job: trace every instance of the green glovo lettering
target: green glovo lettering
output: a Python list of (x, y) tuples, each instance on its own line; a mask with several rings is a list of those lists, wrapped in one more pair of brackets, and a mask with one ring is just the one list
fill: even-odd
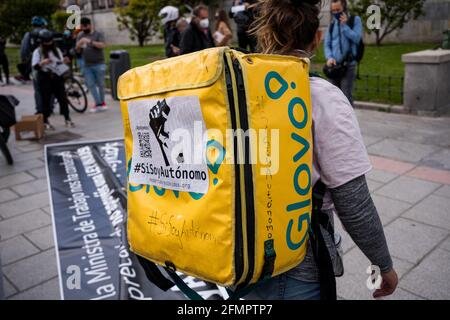
[[(308, 141), (295, 132), (292, 132), (291, 137), (292, 140), (298, 143), (299, 148), (292, 160), (297, 166), (293, 178), (293, 188), (298, 195), (303, 197), (309, 194), (311, 187), (311, 171), (309, 165), (302, 161), (310, 149), (310, 145)], [(307, 232), (305, 232), (303, 237), (297, 241), (294, 240), (293, 233), (300, 233), (304, 230), (308, 230), (310, 223), (310, 218), (309, 211), (305, 213), (299, 214), (294, 218), (290, 219), (286, 231), (286, 243), (290, 250), (298, 250), (304, 243), (307, 237)], [(300, 130), (305, 128), (308, 122), (308, 113), (306, 105), (302, 99), (297, 96), (290, 101), (288, 108), (288, 115), (291, 123), (295, 128)], [(302, 209), (308, 207), (311, 203), (311, 199), (305, 200), (290, 204), (286, 208), (287, 212), (298, 212)], [(306, 174), (307, 180), (307, 186), (300, 186), (300, 180), (301, 176)], [(295, 116), (294, 111), (299, 107), (300, 112), (296, 113), (297, 117)], [(297, 226), (295, 229), (294, 226), (295, 220), (297, 220)], [(299, 119), (298, 115), (302, 115), (303, 116)]]

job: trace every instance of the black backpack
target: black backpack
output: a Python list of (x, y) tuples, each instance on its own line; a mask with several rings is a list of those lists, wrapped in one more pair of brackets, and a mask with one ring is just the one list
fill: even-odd
[[(365, 49), (365, 44), (362, 37), (357, 47), (357, 53), (355, 57), (353, 57), (355, 61), (359, 62), (362, 61), (364, 55)], [(355, 16), (351, 15), (347, 24), (351, 29), (353, 29), (355, 21)], [(330, 32), (330, 36), (333, 32), (334, 27), (335, 23), (331, 24), (329, 32)]]

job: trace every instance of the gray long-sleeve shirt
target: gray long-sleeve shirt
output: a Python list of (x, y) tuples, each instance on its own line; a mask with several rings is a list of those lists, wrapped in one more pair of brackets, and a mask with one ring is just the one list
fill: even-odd
[[(371, 263), (380, 267), (381, 272), (386, 272), (390, 270), (393, 265), (388, 248), (382, 225), (376, 208), (370, 195), (366, 181), (365, 176), (361, 176), (339, 187), (330, 190), (331, 195), (337, 214), (345, 229), (357, 245), (368, 258)], [(318, 281), (319, 279), (317, 268), (312, 252), (310, 244), (308, 243), (307, 254), (304, 261), (299, 266), (288, 272), (289, 276), (305, 281)], [(339, 267), (339, 259), (335, 243), (337, 237), (333, 238), (326, 230), (322, 229), (323, 235), (336, 271)], [(333, 210), (329, 210), (325, 212), (329, 215), (331, 221), (333, 221)], [(365, 268), (360, 271), (365, 273)]]

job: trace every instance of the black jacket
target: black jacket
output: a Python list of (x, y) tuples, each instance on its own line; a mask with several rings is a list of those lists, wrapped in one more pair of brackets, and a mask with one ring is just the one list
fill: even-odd
[(172, 45), (179, 48), (180, 46), (180, 41), (181, 37), (180, 33), (176, 27), (175, 28), (175, 23), (171, 23), (166, 25), (164, 30), (165, 48), (166, 57), (172, 57), (177, 55), (173, 52)]
[(209, 29), (206, 34), (201, 30), (192, 22), (191, 22), (187, 29), (183, 33), (181, 36), (181, 40), (180, 44), (181, 54), (184, 54), (194, 52), (213, 47), (215, 47), (212, 35)]

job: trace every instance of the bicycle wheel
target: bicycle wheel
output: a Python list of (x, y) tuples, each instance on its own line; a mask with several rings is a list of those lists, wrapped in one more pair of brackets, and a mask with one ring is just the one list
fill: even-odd
[(84, 91), (80, 82), (72, 77), (70, 77), (65, 80), (65, 86), (67, 99), (70, 106), (73, 109), (77, 112), (82, 113), (86, 111), (88, 104), (87, 96), (85, 91)]
[(3, 137), (4, 136), (0, 134), (0, 149), (4, 155), (6, 159), (8, 164), (11, 165), (13, 164), (13, 159), (11, 154), (9, 150)]

